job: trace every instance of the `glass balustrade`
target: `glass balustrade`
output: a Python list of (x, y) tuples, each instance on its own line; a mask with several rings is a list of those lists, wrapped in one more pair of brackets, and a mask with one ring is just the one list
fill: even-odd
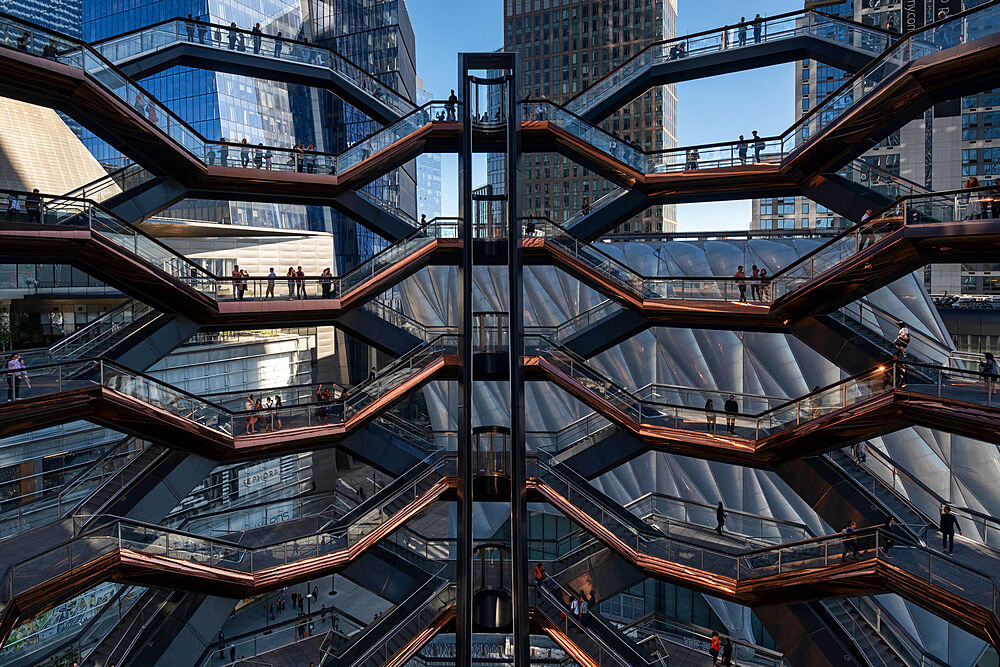
[(94, 43), (93, 48), (106, 58), (119, 65), (174, 46), (191, 44), (221, 51), (231, 51), (243, 54), (251, 54), (261, 59), (294, 63), (322, 69), (353, 90), (372, 99), (373, 103), (386, 107), (393, 115), (401, 116), (413, 111), (415, 105), (339, 54), (321, 46), (265, 34), (256, 36), (250, 31), (198, 21), (180, 19), (163, 22), (142, 30)]
[(681, 37), (653, 44), (572, 99), (566, 106), (575, 113), (583, 113), (607, 99), (631, 81), (643, 75), (656, 65), (732, 50), (736, 53), (742, 53), (744, 48), (802, 36), (811, 36), (849, 46), (874, 56), (880, 54), (889, 46), (890, 36), (885, 32), (811, 12), (796, 12), (763, 19), (759, 22), (752, 21), (696, 35)]

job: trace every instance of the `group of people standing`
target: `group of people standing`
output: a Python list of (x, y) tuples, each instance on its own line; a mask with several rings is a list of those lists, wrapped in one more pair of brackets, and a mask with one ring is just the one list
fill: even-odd
[[(263, 397), (259, 396), (255, 399), (251, 393), (245, 401), (246, 421), (246, 435), (282, 430), (280, 412), (283, 406), (281, 396), (277, 395)], [(255, 429), (257, 424), (261, 425), (259, 430)]]
[[(307, 278), (302, 266), (288, 268), (286, 275), (288, 300), (303, 300), (308, 299), (307, 284)], [(245, 299), (251, 277), (245, 269), (241, 269), (239, 265), (235, 265), (231, 275), (234, 298), (239, 301)], [(327, 267), (321, 273), (317, 280), (320, 287), (321, 298), (326, 299), (333, 298), (333, 288), (336, 277), (332, 273), (331, 268)], [(262, 297), (265, 301), (275, 299), (275, 287), (278, 277), (273, 266), (269, 267), (269, 271), (265, 279), (264, 291)]]
[[(39, 189), (35, 188), (32, 192), (25, 197), (23, 213), (26, 213), (27, 222), (32, 223), (41, 224), (44, 211), (44, 201), (39, 192)], [(13, 221), (22, 214), (21, 201), (18, 193), (9, 193), (6, 212), (8, 221)]]
[[(751, 295), (751, 299), (755, 301), (762, 301), (767, 302), (770, 298), (770, 278), (767, 273), (767, 270), (759, 268), (755, 263), (751, 267), (750, 281)], [(733, 277), (734, 283), (738, 290), (738, 301), (743, 302), (747, 302), (747, 276), (743, 265), (739, 265), (736, 272)]]

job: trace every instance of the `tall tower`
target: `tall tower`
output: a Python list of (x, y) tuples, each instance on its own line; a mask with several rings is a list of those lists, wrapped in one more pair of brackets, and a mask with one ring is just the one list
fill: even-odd
[[(677, 9), (676, 0), (657, 0), (653, 2), (629, 0), (595, 3), (573, 0), (560, 3), (504, 0), (504, 50), (519, 53), (521, 97), (544, 98), (563, 104), (651, 44), (674, 37), (676, 33)], [(548, 217), (558, 222), (569, 218), (614, 189), (606, 180), (565, 158), (554, 154), (537, 154), (525, 157), (523, 198), (526, 214)], [(601, 124), (603, 128), (649, 151), (676, 147), (676, 86), (670, 85), (651, 89), (612, 115)], [(675, 206), (652, 206), (614, 231), (621, 233), (673, 232), (676, 226)]]

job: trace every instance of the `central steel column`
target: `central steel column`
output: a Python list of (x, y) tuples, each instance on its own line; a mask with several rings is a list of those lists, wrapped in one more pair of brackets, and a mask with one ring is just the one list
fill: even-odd
[(507, 131), (506, 208), (508, 231), (509, 329), (511, 463), (511, 526), (514, 663), (516, 667), (530, 666), (528, 532), (526, 470), (524, 349), (522, 226), (520, 218), (522, 214), (519, 190), (521, 171), (521, 106), (518, 102), (520, 89), (518, 82), (518, 53), (506, 53), (508, 73), (506, 103)]
[(472, 489), (473, 473), (472, 430), (473, 404), (473, 247), (474, 243), (472, 189), (473, 168), (472, 155), (471, 104), (467, 103), (471, 98), (468, 71), (468, 54), (459, 54), (458, 78), (460, 89), (458, 93), (460, 104), (458, 111), (463, 130), (461, 148), (458, 157), (458, 176), (460, 231), (463, 240), (462, 257), (458, 272), (459, 285), (458, 300), (458, 351), (462, 365), (458, 406), (457, 474), (458, 478), (456, 580), (457, 584), (455, 654), (457, 667), (471, 667), (473, 575), (473, 506)]

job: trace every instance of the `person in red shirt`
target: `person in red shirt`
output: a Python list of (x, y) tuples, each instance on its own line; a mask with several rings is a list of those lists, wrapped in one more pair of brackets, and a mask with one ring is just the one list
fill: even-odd
[(710, 650), (709, 652), (712, 658), (713, 662), (712, 661), (713, 666), (717, 665), (719, 655), (721, 648), (721, 641), (718, 632), (713, 632), (711, 638)]

